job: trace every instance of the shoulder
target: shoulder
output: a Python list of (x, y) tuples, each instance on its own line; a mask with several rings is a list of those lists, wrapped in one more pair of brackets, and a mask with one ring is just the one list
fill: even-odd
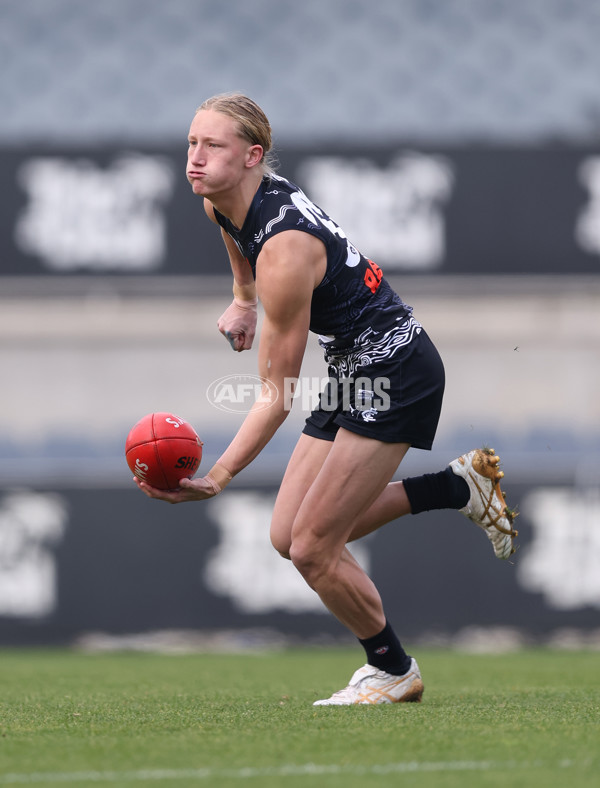
[(265, 178), (262, 185), (262, 205), (272, 206), (288, 204), (293, 206), (295, 202), (297, 193), (300, 193), (300, 189), (290, 181), (278, 175), (273, 174), (269, 177)]
[(317, 237), (295, 228), (284, 229), (268, 238), (262, 247), (259, 260), (264, 261), (278, 260), (283, 256), (295, 258), (301, 263), (308, 258), (318, 258), (325, 254), (325, 248), (323, 242)]
[(258, 208), (256, 218), (261, 230), (261, 240), (269, 238), (284, 231), (304, 228), (298, 225), (303, 216), (299, 207), (299, 196), (302, 192), (294, 184), (282, 177), (273, 175), (270, 179), (266, 180), (263, 186), (260, 204)]
[(257, 287), (261, 288), (267, 283), (276, 283), (277, 287), (291, 291), (298, 290), (306, 294), (311, 293), (321, 281), (325, 273), (327, 262), (325, 246), (319, 238), (301, 231), (292, 229), (279, 232), (267, 240), (263, 246), (257, 261), (256, 272)]

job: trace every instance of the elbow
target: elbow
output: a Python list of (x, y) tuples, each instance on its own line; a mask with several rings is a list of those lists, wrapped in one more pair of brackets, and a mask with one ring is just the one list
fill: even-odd
[(283, 423), (289, 414), (290, 409), (289, 405), (290, 401), (283, 396), (283, 392), (279, 391), (279, 387), (275, 386), (271, 381), (263, 382), (263, 387), (261, 392), (255, 401), (248, 415), (260, 419), (263, 424), (263, 429), (267, 433), (273, 434)]
[(288, 417), (290, 411), (289, 407), (285, 407), (285, 402), (279, 401), (270, 406), (272, 410), (270, 415), (276, 430), (280, 427)]
[(297, 378), (284, 378), (283, 381), (277, 383), (267, 378), (263, 380), (262, 389), (256, 403), (261, 410), (268, 410), (270, 415), (273, 420), (278, 422), (278, 426), (283, 423), (289, 414), (292, 405), (294, 385), (290, 384), (290, 381), (296, 382)]

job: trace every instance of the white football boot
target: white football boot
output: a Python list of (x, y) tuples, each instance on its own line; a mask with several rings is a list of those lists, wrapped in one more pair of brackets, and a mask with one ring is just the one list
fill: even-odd
[(316, 701), (313, 706), (328, 706), (382, 704), (388, 704), (402, 702), (420, 702), (423, 694), (424, 687), (416, 660), (412, 659), (409, 671), (401, 676), (390, 674), (371, 665), (366, 664), (354, 673), (347, 687), (334, 693), (330, 698)]
[(452, 461), (450, 465), (454, 472), (467, 481), (471, 494), (468, 503), (460, 511), (485, 531), (492, 544), (496, 556), (501, 559), (508, 559), (515, 551), (512, 540), (519, 534), (512, 526), (516, 514), (508, 508), (499, 484), (505, 474), (497, 467), (500, 459), (492, 449), (476, 449)]

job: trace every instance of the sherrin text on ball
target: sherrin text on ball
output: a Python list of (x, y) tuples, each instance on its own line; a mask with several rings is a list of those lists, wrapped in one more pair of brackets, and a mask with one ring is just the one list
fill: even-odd
[(149, 413), (135, 424), (127, 436), (125, 451), (128, 466), (137, 478), (158, 489), (165, 490), (178, 489), (181, 478), (192, 478), (199, 468), (202, 456), (202, 442), (194, 429), (188, 422), (169, 412)]

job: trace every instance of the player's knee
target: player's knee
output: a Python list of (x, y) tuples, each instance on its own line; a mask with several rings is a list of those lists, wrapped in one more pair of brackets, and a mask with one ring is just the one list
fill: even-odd
[(327, 565), (323, 557), (312, 545), (308, 545), (297, 541), (293, 541), (289, 549), (290, 558), (295, 567), (300, 573), (308, 584), (314, 588), (317, 584), (319, 580), (327, 571)]
[(283, 533), (272, 526), (270, 534), (271, 544), (281, 556), (289, 560), (290, 558), (290, 552), (291, 540), (288, 533)]

